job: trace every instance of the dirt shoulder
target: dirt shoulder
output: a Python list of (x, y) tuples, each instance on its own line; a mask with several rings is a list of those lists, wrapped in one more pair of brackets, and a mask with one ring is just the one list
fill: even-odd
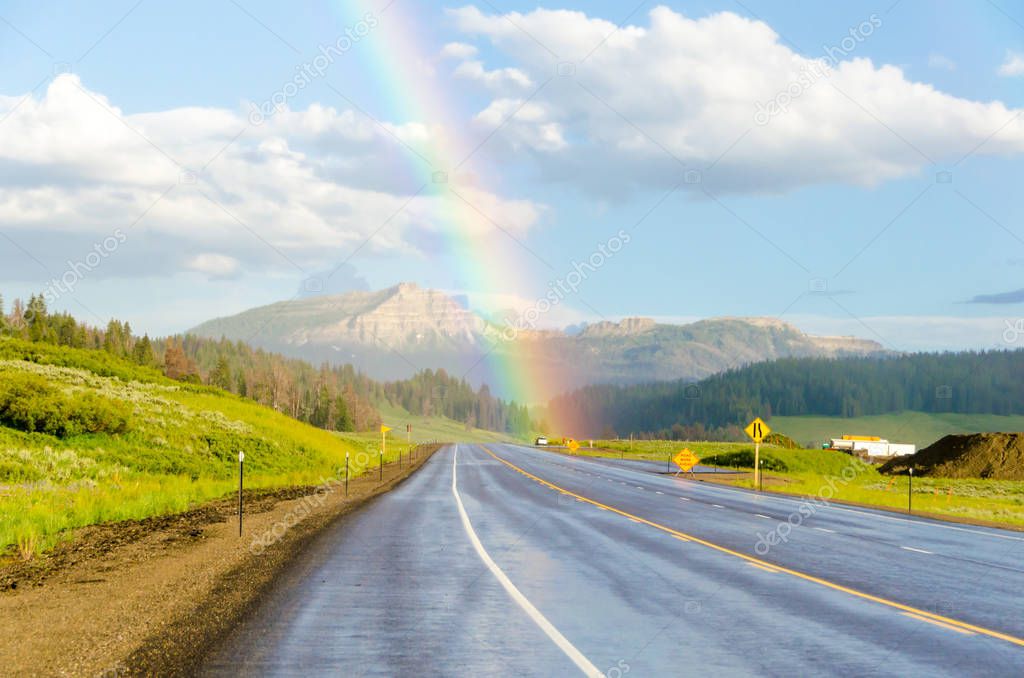
[(375, 471), (351, 481), (347, 498), (343, 482), (266, 492), (247, 492), (243, 537), (238, 536), (237, 497), (227, 498), (176, 515), (83, 528), (71, 541), (28, 563), (10, 558), (0, 563), (0, 665), (3, 673), (19, 675), (193, 675), (203, 657), (258, 600), (309, 541), (343, 515), (396, 486), (428, 460), (437, 445), (400, 466), (385, 465), (383, 484)]

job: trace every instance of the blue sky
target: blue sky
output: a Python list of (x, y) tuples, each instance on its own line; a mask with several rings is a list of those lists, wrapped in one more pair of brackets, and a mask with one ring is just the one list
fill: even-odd
[[(0, 288), (10, 297), (50, 288), (54, 304), (94, 323), (115, 315), (152, 334), (181, 331), (208, 318), (295, 296), (305, 281), (341, 265), (326, 291), (382, 287), (406, 280), (467, 295), (482, 311), (522, 310), (622, 228), (633, 237), (539, 324), (549, 326), (642, 314), (675, 321), (714, 316), (777, 316), (815, 333), (857, 334), (903, 350), (1008, 346), (1023, 312), (1024, 208), (1017, 195), (1024, 176), (1024, 5), (1018, 2), (774, 3), (763, 2), (553, 3), (312, 2), (299, 11), (272, 2), (5, 3), (0, 19)], [(451, 224), (433, 186), (413, 198), (424, 169), (419, 159), (440, 137), (482, 147), (452, 183), (502, 221), (506, 234), (485, 223)], [(260, 126), (249, 128), (251, 106), (265, 101), (326, 46), (368, 20), (374, 25)], [(484, 286), (450, 247), (450, 228), (475, 229), (483, 261), (508, 267)], [(800, 85), (800, 67), (839, 53), (828, 73)], [(754, 114), (792, 86), (788, 104), (761, 125)], [(73, 288), (63, 292), (48, 282), (70, 271)], [(98, 265), (74, 268), (99, 246)], [(422, 105), (420, 88), (443, 106)], [(559, 63), (573, 63), (573, 73), (558, 75)], [(382, 219), (409, 204), (378, 233)], [(118, 229), (124, 243), (102, 243)]]

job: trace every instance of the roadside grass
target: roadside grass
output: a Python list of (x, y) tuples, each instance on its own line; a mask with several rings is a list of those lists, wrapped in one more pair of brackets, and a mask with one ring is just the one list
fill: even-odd
[[(99, 352), (55, 347), (5, 339), (0, 340), (0, 382), (26, 372), (41, 377), (73, 401), (86, 393), (100, 399), (126, 405), (130, 413), (127, 431), (117, 434), (97, 433), (59, 437), (0, 426), (0, 553), (28, 556), (50, 548), (72, 529), (93, 524), (177, 513), (237, 490), (238, 451), (245, 452), (245, 488), (256, 489), (318, 484), (344, 470), (345, 452), (350, 452), (352, 478), (378, 467), (379, 433), (341, 435), (312, 427), (258, 404), (211, 387), (180, 383)], [(387, 462), (408, 451), (404, 439), (389, 441)]]
[[(842, 452), (820, 449), (796, 450), (761, 445), (761, 457), (765, 462), (765, 491), (808, 496), (902, 510), (907, 508), (908, 480), (906, 476), (888, 476)], [(961, 519), (982, 521), (1024, 527), (1024, 481), (972, 479), (919, 478), (913, 480), (913, 511)], [(753, 470), (753, 443), (652, 441), (595, 441), (595, 449), (582, 445), (577, 454), (592, 456), (667, 461), (668, 455), (686, 447), (696, 453), (705, 465), (729, 467), (748, 472)], [(752, 477), (748, 475), (741, 478), (715, 480), (737, 487), (754, 488)]]
[(1024, 415), (959, 414), (953, 413), (927, 413), (912, 411), (905, 411), (900, 413), (849, 418), (810, 416), (789, 417), (773, 416), (769, 422), (771, 428), (786, 434), (802, 445), (815, 446), (831, 438), (847, 434), (876, 435), (894, 442), (914, 443), (920, 449), (929, 445), (948, 434), (961, 433), (1024, 431)]
[(444, 417), (413, 415), (403, 408), (379, 403), (378, 408), (385, 424), (392, 427), (395, 438), (406, 439), (406, 424), (412, 424), (412, 433), (411, 438), (413, 443), (434, 441), (441, 442), (460, 442), (475, 443), (502, 442), (512, 439), (511, 435), (472, 427), (468, 429), (463, 423)]

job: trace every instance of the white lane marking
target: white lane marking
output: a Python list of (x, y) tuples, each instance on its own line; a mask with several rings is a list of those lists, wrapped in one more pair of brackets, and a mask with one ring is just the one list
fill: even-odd
[(603, 678), (603, 673), (593, 664), (526, 598), (488, 554), (473, 527), (465, 509), (457, 488), (457, 467), (458, 447), (456, 444), (453, 459), (453, 469), (452, 490), (464, 528), (477, 554), (510, 596), (544, 632), (577, 666), (586, 675), (595, 678)]
[[(831, 510), (857, 514), (877, 519), (899, 522), (925, 527), (934, 527), (942, 529), (971, 533), (995, 538), (1020, 542), (1024, 542), (1024, 536), (1020, 537), (988, 531), (974, 529), (938, 522), (927, 522), (917, 519), (903, 518), (891, 515), (886, 515), (883, 509), (879, 508), (875, 513), (841, 506), (833, 503), (820, 507), (824, 510)], [(795, 498), (777, 494), (766, 498), (771, 500), (795, 504), (804, 504), (807, 500), (799, 497)], [(718, 491), (735, 493), (744, 492), (744, 490), (720, 486), (710, 487), (705, 485), (702, 489), (706, 489), (710, 493)], [(617, 470), (625, 471), (638, 474), (648, 474), (644, 471), (636, 471), (626, 467), (618, 466)], [(585, 463), (598, 463), (587, 460), (581, 460)], [(688, 479), (682, 479), (688, 482), (695, 482)]]
[(644, 487), (640, 486), (636, 486), (636, 489), (642, 490), (646, 489)]
[(679, 498), (683, 501), (690, 501), (690, 499), (686, 497), (681, 497)]
[(830, 529), (819, 527), (814, 527), (814, 529), (820, 531), (834, 534), (835, 532), (836, 531)]
[(712, 504), (713, 507), (720, 508), (724, 508), (724, 506), (716, 504)]
[(660, 491), (656, 491), (656, 494), (660, 495), (664, 495), (664, 493)]
[(771, 517), (763, 514), (757, 513), (756, 512), (755, 516), (767, 519), (771, 519)]
[(909, 551), (925, 554), (931, 555), (934, 553), (929, 551), (922, 549), (906, 546), (902, 546), (899, 548)]

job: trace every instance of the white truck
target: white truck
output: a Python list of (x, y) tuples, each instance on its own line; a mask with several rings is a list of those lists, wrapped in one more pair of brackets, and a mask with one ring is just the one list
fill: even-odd
[(853, 454), (857, 453), (872, 457), (889, 457), (911, 455), (915, 453), (916, 447), (912, 444), (893, 443), (879, 437), (873, 436), (844, 435), (840, 438), (830, 439), (828, 447)]

